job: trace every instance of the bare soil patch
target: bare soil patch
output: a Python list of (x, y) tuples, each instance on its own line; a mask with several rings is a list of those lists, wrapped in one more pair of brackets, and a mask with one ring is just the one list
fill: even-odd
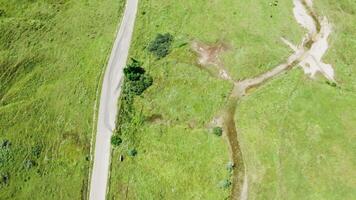
[(146, 118), (145, 120), (150, 123), (158, 123), (162, 122), (163, 118), (164, 117), (160, 114), (153, 114), (153, 115), (146, 117)]
[(203, 69), (207, 70), (210, 74), (216, 77), (218, 77), (225, 80), (232, 80), (232, 79), (227, 71), (224, 67), (223, 63), (220, 59), (220, 54), (228, 50), (229, 48), (227, 44), (222, 42), (218, 42), (212, 45), (205, 44), (201, 42), (196, 41), (192, 41), (192, 48), (194, 52), (198, 55), (198, 63), (202, 68)]

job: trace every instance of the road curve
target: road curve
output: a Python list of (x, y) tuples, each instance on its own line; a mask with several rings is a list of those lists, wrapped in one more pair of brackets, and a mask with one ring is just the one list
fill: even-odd
[(95, 145), (94, 160), (91, 178), (89, 200), (105, 200), (106, 197), (111, 153), (111, 145), (110, 141), (113, 131), (115, 128), (115, 123), (117, 112), (117, 103), (120, 93), (120, 86), (123, 75), (123, 68), (125, 67), (127, 59), (136, 17), (138, 4), (138, 0), (127, 0), (124, 14), (122, 20), (121, 25), (114, 44), (109, 62), (104, 76), (100, 100), (96, 138)]

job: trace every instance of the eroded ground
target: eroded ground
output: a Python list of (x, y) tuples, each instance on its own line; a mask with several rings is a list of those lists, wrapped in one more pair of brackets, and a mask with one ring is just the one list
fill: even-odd
[[(147, 116), (160, 116), (137, 130), (138, 157), (121, 162), (115, 161), (123, 150), (115, 150), (113, 159), (110, 195), (114, 198), (125, 197), (129, 199), (155, 198), (184, 199), (223, 199), (230, 196), (230, 189), (219, 188), (219, 183), (227, 179), (232, 180), (233, 197), (244, 199), (295, 199), (307, 198), (316, 199), (331, 195), (336, 198), (353, 197), (351, 189), (354, 185), (335, 161), (344, 163), (342, 168), (349, 172), (352, 167), (351, 161), (342, 159), (353, 155), (346, 150), (353, 147), (347, 141), (355, 127), (351, 124), (355, 114), (346, 112), (353, 101), (352, 91), (353, 79), (348, 76), (349, 71), (346, 59), (338, 60), (329, 53), (321, 59), (327, 48), (317, 53), (311, 49), (326, 41), (336, 39), (338, 46), (345, 46), (347, 39), (341, 37), (336, 33), (340, 28), (336, 23), (331, 35), (322, 26), (323, 20), (316, 15), (321, 7), (333, 10), (325, 14), (331, 22), (333, 17), (343, 15), (332, 9), (331, 2), (323, 3), (317, 2), (313, 10), (309, 2), (284, 1), (272, 6), (265, 1), (238, 2), (234, 1), (216, 1), (207, 3), (203, 1), (188, 1), (184, 2), (154, 0), (141, 5), (141, 16), (138, 22), (132, 55), (143, 60), (146, 67), (154, 77), (155, 83), (142, 98), (136, 101), (136, 105)], [(167, 58), (157, 61), (142, 49), (158, 32), (171, 32), (175, 37), (175, 47)], [(209, 129), (217, 124), (223, 126), (232, 144), (211, 135)], [(306, 76), (303, 70), (296, 69), (299, 63), (303, 68), (316, 70), (321, 76)], [(320, 63), (331, 63), (335, 68), (334, 78), (325, 68), (319, 66)], [(233, 176), (225, 169), (230, 160), (236, 160)], [(301, 24), (297, 16), (311, 18), (313, 26)], [(197, 62), (189, 44), (192, 40), (196, 54), (201, 55)], [(343, 23), (341, 27), (350, 29), (352, 23)], [(340, 54), (340, 48), (329, 47)], [(308, 64), (308, 58), (317, 58)], [(335, 79), (339, 85), (332, 84)], [(338, 5), (348, 4), (341, 1)], [(336, 124), (331, 128), (330, 123)], [(307, 29), (308, 34), (303, 33)]]

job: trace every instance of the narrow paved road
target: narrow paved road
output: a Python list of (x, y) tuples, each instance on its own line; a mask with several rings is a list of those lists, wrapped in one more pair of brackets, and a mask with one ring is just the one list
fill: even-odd
[(95, 146), (94, 161), (91, 179), (90, 190), (90, 200), (105, 200), (106, 197), (109, 172), (111, 148), (110, 140), (115, 126), (115, 121), (117, 113), (117, 103), (120, 93), (120, 85), (123, 75), (123, 68), (125, 67), (127, 59), (132, 36), (137, 10), (138, 0), (127, 0), (125, 11), (121, 24), (111, 55), (105, 74), (102, 87), (99, 110), (97, 132)]

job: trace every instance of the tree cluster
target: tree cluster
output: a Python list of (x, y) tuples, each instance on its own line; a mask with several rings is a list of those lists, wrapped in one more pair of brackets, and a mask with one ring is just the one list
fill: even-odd
[(142, 63), (137, 60), (131, 58), (131, 62), (128, 64), (124, 70), (125, 77), (123, 86), (122, 91), (119, 108), (119, 116), (116, 129), (116, 134), (112, 136), (111, 141), (112, 146), (120, 146), (123, 141), (121, 137), (122, 132), (127, 129), (127, 124), (131, 124), (132, 116), (134, 112), (133, 103), (135, 96), (140, 96), (147, 89), (153, 84), (153, 78), (149, 75), (146, 72), (142, 67)]
[(138, 96), (140, 95), (148, 88), (153, 84), (153, 79), (150, 75), (146, 74), (146, 72), (142, 67), (142, 63), (134, 59), (131, 60), (133, 61), (129, 64), (127, 66), (124, 70), (125, 78), (125, 85), (124, 92), (127, 93), (133, 94)]

